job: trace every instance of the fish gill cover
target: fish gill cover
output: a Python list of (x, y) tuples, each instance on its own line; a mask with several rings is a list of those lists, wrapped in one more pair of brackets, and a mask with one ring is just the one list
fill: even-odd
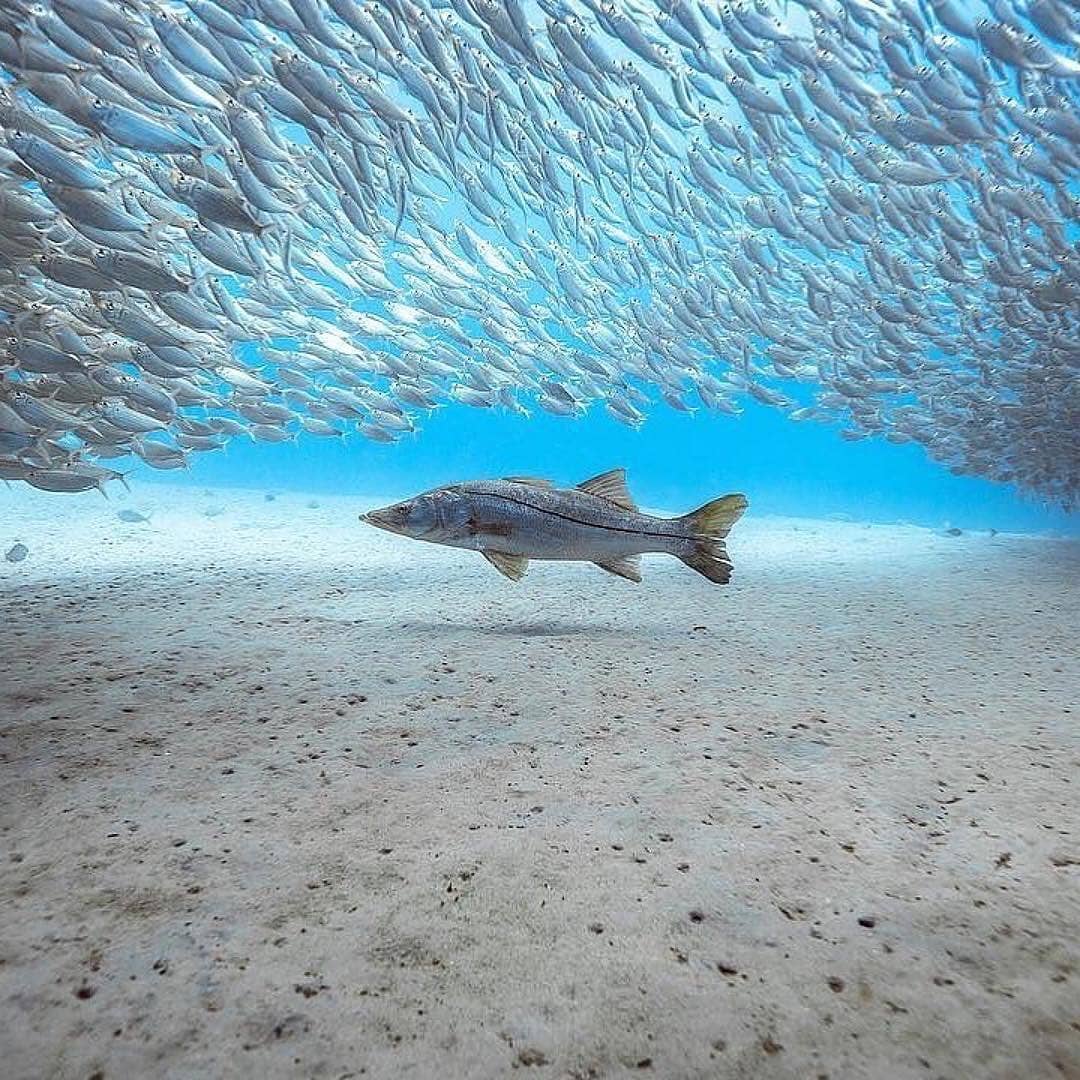
[(1079, 18), (1068, 1), (790, 0), (779, 2), (427, 0), (198, 0), (165, 5), (134, 0), (6, 0), (0, 7), (0, 320), (0, 476), (61, 492), (103, 485), (131, 454), (167, 470), (242, 433), (267, 442), (350, 433), (393, 442), (440, 402), (579, 415), (596, 402), (636, 426), (656, 401), (736, 412), (746, 395), (801, 419), (840, 423), (845, 435), (918, 442), (949, 468), (1013, 483), (1071, 507), (1080, 489), (1080, 253), (1077, 246)]

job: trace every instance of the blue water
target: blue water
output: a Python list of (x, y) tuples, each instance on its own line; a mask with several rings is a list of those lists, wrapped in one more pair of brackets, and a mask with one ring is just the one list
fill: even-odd
[(823, 517), (842, 515), (857, 520), (1007, 531), (1080, 534), (1080, 520), (1002, 485), (949, 473), (917, 445), (898, 445), (876, 438), (847, 443), (830, 425), (792, 422), (777, 410), (751, 402), (739, 418), (701, 411), (691, 415), (658, 404), (638, 431), (617, 423), (598, 407), (576, 421), (537, 411), (530, 417), (454, 404), (435, 411), (416, 433), (393, 445), (373, 443), (359, 436), (332, 442), (304, 436), (292, 444), (263, 444), (235, 438), (224, 452), (193, 455), (188, 473), (138, 471), (139, 480), (286, 491), (401, 496), (448, 482), (506, 475), (537, 475), (569, 484), (619, 464), (627, 469), (630, 488), (641, 505), (685, 511), (718, 494), (743, 490), (751, 501), (751, 513)]
[[(135, 469), (140, 482), (183, 482), (201, 486), (400, 497), (448, 482), (513, 474), (543, 476), (566, 485), (615, 466), (626, 467), (631, 490), (641, 505), (683, 512), (719, 494), (740, 490), (748, 495), (752, 514), (778, 514), (884, 522), (906, 521), (934, 528), (956, 526), (965, 529), (1080, 534), (1080, 519), (1008, 486), (950, 473), (917, 444), (898, 445), (876, 437), (847, 443), (837, 428), (813, 422), (793, 423), (782, 410), (768, 408), (740, 395), (741, 417), (701, 411), (688, 415), (656, 402), (639, 430), (618, 423), (597, 405), (583, 419), (566, 419), (535, 409), (531, 417), (451, 403), (420, 420), (420, 430), (393, 444), (374, 443), (354, 434), (337, 441), (302, 435), (287, 445), (232, 439), (223, 452), (191, 454), (191, 468), (182, 473)], [(442, 198), (438, 218), (449, 232), (461, 220), (499, 248), (505, 239), (475, 214), (458, 192)], [(282, 123), (279, 130), (298, 146), (312, 146), (308, 133), (294, 124)], [(341, 293), (354, 310), (381, 313), (382, 303)], [(258, 368), (264, 364), (255, 346), (246, 343), (237, 354)], [(405, 278), (388, 259), (386, 272), (409, 301)], [(800, 406), (813, 402), (805, 387), (782, 387)], [(789, 14), (795, 32), (809, 33), (806, 14), (795, 9)], [(521, 221), (522, 229), (534, 224), (546, 241), (556, 239), (541, 221)], [(465, 315), (460, 326), (481, 337), (480, 321)], [(535, 284), (529, 297), (541, 304), (545, 295)], [(328, 278), (319, 280), (332, 291), (341, 289)], [(849, 265), (853, 273), (861, 272), (858, 258)], [(1076, 228), (1069, 222), (1069, 238), (1076, 240)], [(613, 43), (616, 56), (631, 57)], [(648, 304), (646, 289), (637, 298)], [(567, 345), (581, 345), (566, 335)]]

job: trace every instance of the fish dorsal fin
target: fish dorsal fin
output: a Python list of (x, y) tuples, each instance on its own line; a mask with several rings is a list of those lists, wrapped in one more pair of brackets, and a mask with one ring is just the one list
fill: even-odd
[(526, 557), (507, 554), (489, 550), (482, 550), (481, 554), (502, 574), (513, 581), (518, 581), (523, 577), (528, 567), (528, 561)]
[(541, 478), (522, 476), (510, 476), (502, 478), (507, 482), (520, 484), (540, 488), (550, 488), (553, 486), (550, 480)]
[(640, 569), (640, 557), (636, 553), (612, 558), (604, 561), (596, 561), (596, 565), (609, 572), (616, 575), (638, 583), (642, 580)]
[(625, 469), (617, 468), (588, 479), (578, 485), (578, 490), (597, 496), (628, 510), (636, 511), (637, 507), (626, 486)]

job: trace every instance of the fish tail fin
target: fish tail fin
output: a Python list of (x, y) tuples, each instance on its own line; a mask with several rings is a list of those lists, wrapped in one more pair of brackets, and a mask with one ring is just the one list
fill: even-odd
[(693, 546), (688, 552), (679, 556), (685, 564), (715, 583), (727, 584), (730, 579), (732, 566), (724, 541), (729, 532), (748, 506), (747, 498), (741, 494), (730, 494), (711, 501), (680, 519), (687, 526)]
[(693, 539), (724, 539), (748, 506), (748, 501), (743, 494), (730, 494), (711, 501), (681, 518), (681, 522), (686, 525)]

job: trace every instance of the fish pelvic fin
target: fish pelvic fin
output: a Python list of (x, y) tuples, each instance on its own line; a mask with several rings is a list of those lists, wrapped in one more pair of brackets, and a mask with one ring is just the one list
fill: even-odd
[(685, 564), (715, 583), (726, 584), (730, 581), (732, 565), (723, 540), (748, 506), (747, 498), (741, 494), (731, 494), (726, 496), (713, 500), (680, 519), (687, 525), (693, 545), (690, 551), (679, 556)]
[(519, 581), (526, 573), (529, 561), (526, 557), (507, 554), (489, 550), (482, 550), (481, 554), (503, 575), (513, 581)]
[(625, 578), (636, 583), (640, 583), (642, 579), (640, 568), (640, 556), (636, 554), (630, 554), (601, 561), (596, 561), (596, 565), (612, 574)]

